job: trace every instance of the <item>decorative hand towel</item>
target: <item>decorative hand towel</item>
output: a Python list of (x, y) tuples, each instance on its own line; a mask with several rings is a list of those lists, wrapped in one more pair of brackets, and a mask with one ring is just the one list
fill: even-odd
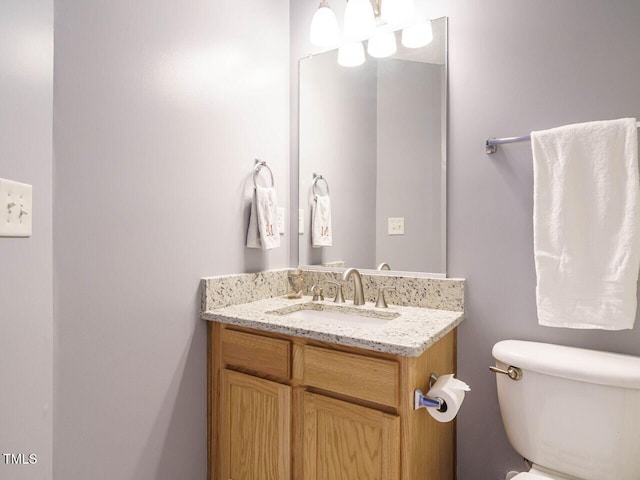
[(328, 195), (315, 195), (312, 211), (312, 247), (326, 247), (332, 245), (331, 208), (330, 199)]
[(250, 215), (250, 219), (247, 237), (247, 247), (252, 248), (272, 249), (280, 246), (280, 238), (277, 219), (277, 202), (275, 189), (272, 187), (255, 186)]
[(539, 325), (584, 329), (591, 328), (610, 330), (631, 329), (635, 320), (637, 301), (636, 295), (640, 257), (640, 191), (638, 173), (637, 131), (635, 118), (570, 125), (531, 134), (534, 163), (534, 250), (537, 279), (536, 293)]

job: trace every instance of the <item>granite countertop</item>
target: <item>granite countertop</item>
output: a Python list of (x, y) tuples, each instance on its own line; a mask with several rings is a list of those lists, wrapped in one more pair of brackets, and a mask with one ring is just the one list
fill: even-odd
[[(342, 345), (412, 357), (418, 357), (431, 346), (460, 324), (464, 319), (464, 312), (449, 311), (415, 307), (391, 305), (385, 309), (376, 308), (370, 303), (355, 308), (350, 301), (339, 306), (328, 300), (313, 303), (310, 296), (292, 300), (285, 297), (276, 297), (205, 311), (201, 315), (201, 319), (283, 334), (307, 338)], [(337, 310), (350, 311), (366, 317), (382, 317), (378, 325), (358, 325), (342, 324), (338, 321), (325, 321), (321, 319), (302, 319), (275, 313), (272, 311), (284, 309), (288, 311), (299, 309), (301, 304), (313, 304), (309, 309), (333, 311)]]

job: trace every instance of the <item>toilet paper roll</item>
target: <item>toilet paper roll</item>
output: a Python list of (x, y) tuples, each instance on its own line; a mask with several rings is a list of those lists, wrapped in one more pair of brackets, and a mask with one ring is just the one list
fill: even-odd
[(444, 413), (435, 408), (427, 408), (430, 415), (436, 420), (440, 422), (450, 422), (455, 418), (464, 400), (465, 392), (470, 388), (463, 382), (454, 378), (453, 374), (439, 376), (437, 380), (426, 395), (432, 398), (441, 398), (447, 404), (447, 409)]

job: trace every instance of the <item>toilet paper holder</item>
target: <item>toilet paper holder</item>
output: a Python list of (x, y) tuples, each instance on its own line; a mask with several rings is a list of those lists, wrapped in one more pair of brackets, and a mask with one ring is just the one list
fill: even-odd
[[(414, 391), (414, 410), (417, 410), (421, 408), (435, 408), (441, 412), (447, 412), (447, 404), (443, 399), (434, 397), (430, 397), (424, 394), (419, 388)], [(438, 377), (435, 373), (431, 373), (429, 379), (429, 389), (431, 389), (436, 381)]]

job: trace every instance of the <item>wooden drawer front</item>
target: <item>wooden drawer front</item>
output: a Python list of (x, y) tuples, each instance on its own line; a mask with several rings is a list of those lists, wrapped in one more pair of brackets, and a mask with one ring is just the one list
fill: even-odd
[(289, 341), (225, 329), (222, 330), (222, 360), (224, 364), (244, 368), (253, 371), (275, 376), (279, 378), (290, 379), (290, 355), (291, 345)]
[(389, 406), (399, 406), (399, 366), (397, 362), (341, 352), (306, 345), (304, 352), (303, 382), (307, 385)]

